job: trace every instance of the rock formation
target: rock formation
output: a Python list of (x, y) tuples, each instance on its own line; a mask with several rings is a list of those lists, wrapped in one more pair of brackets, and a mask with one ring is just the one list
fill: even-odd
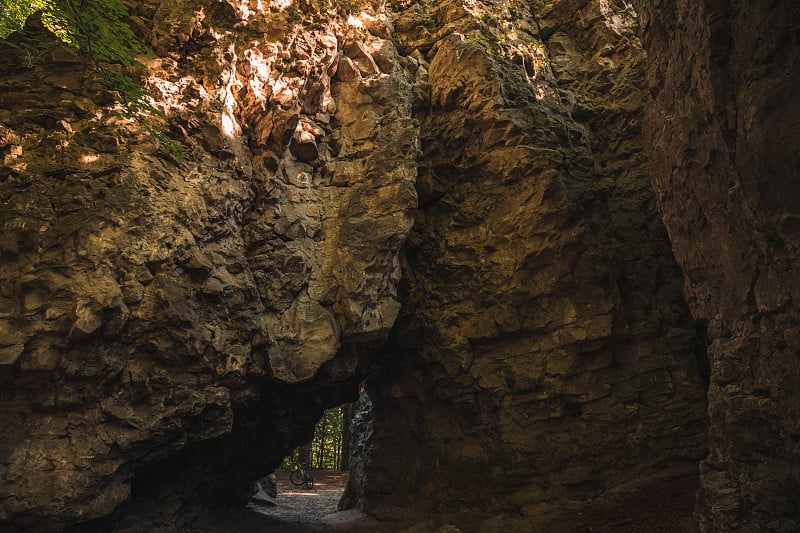
[(422, 8), (415, 4), (397, 15), (395, 26), (400, 50), (424, 56), (431, 104), (419, 112), (423, 152), (419, 164), (420, 212), (406, 248), (404, 311), (368, 388), (374, 400), (373, 446), (361, 505), (379, 514), (395, 515), (397, 507), (417, 506), (443, 514), (463, 506), (488, 514), (493, 525), (499, 513), (521, 516), (531, 527), (569, 510), (595, 505), (650, 484), (696, 471), (705, 441), (704, 396), (693, 351), (695, 328), (682, 299), (679, 274), (656, 210), (639, 133), (644, 90), (644, 55), (637, 41), (635, 13), (599, 2), (566, 2), (509, 8), (503, 1)]
[(700, 518), (705, 531), (796, 531), (800, 526), (800, 415), (800, 369), (800, 311), (800, 195), (798, 139), (800, 135), (800, 97), (797, 92), (800, 76), (798, 72), (800, 11), (796, 5), (732, 0), (728, 2), (654, 2), (643, 10), (642, 37), (649, 54), (648, 85), (654, 103), (646, 114), (645, 133), (653, 169), (653, 183), (677, 259), (684, 272), (686, 297), (694, 315), (708, 324), (711, 382), (708, 395), (710, 424), (709, 455), (701, 464)]
[[(4, 164), (2, 168), (0, 344), (2, 374), (0, 520), (22, 527), (58, 528), (107, 515), (141, 486), (160, 485), (168, 502), (170, 473), (191, 492), (222, 492), (249, 476), (266, 474), (297, 444), (308, 439), (323, 408), (356, 399), (354, 373), (359, 346), (381, 340), (397, 315), (398, 252), (412, 224), (409, 212), (415, 205), (416, 129), (410, 115), (411, 91), (392, 45), (377, 38), (354, 40), (353, 59), (340, 72), (335, 101), (330, 92), (346, 25), (314, 6), (256, 13), (221, 2), (186, 1), (140, 5), (132, 14), (138, 32), (160, 57), (149, 61), (149, 83), (169, 122), (167, 133), (186, 145), (187, 159), (179, 163), (136, 124), (113, 115), (114, 95), (93, 80), (76, 57), (46, 35), (31, 64), (20, 63), (20, 50), (4, 48), (1, 115)], [(379, 57), (377, 70), (360, 75), (362, 57)], [(47, 31), (32, 22), (26, 31)]]
[[(538, 526), (701, 469), (700, 525), (706, 531), (792, 531), (798, 527), (798, 286), (797, 123), (797, 10), (730, 0), (627, 3), (623, 0), (500, 1), (148, 0), (131, 4), (130, 26), (154, 52), (143, 75), (165, 117), (133, 121), (115, 115), (115, 95), (95, 80), (83, 57), (70, 52), (33, 17), (24, 31), (41, 44), (34, 49), (0, 45), (0, 498), (0, 520), (9, 531), (176, 529), (191, 524), (197, 505), (236, 500), (298, 444), (308, 440), (324, 408), (355, 399), (364, 376), (373, 405), (366, 430), (346, 502), (381, 517), (435, 514), (454, 524), (464, 515), (485, 528)], [(186, 147), (183, 161), (146, 133), (151, 125)], [(711, 339), (709, 405), (705, 395), (706, 334)]]

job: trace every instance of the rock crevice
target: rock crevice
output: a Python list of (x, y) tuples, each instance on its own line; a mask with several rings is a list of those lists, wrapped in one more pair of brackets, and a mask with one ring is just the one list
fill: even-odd
[(800, 109), (795, 89), (799, 78), (793, 66), (798, 56), (797, 30), (800, 17), (797, 7), (735, 2), (679, 2), (673, 5), (643, 8), (642, 40), (650, 55), (647, 80), (653, 103), (646, 112), (644, 136), (651, 153), (652, 180), (678, 262), (683, 270), (687, 300), (695, 316), (708, 324), (710, 369), (709, 406), (709, 456), (701, 463), (700, 527), (708, 531), (792, 531), (797, 529), (800, 509), (796, 496), (800, 477), (796, 449), (798, 431), (797, 312), (798, 242), (792, 221), (798, 218), (797, 152), (794, 146)]

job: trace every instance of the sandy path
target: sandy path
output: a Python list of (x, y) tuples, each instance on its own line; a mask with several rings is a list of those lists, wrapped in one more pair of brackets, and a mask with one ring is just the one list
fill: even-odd
[(315, 533), (332, 532), (362, 533), (392, 531), (391, 524), (380, 523), (356, 511), (337, 512), (337, 505), (347, 481), (348, 473), (339, 471), (311, 471), (314, 478), (314, 487), (310, 490), (292, 485), (289, 479), (290, 472), (278, 470), (276, 474), (278, 485), (278, 495), (276, 499), (277, 506), (263, 506), (252, 503), (245, 509), (232, 515), (207, 517), (191, 531), (198, 532), (230, 533), (237, 532), (260, 533)]
[(289, 471), (277, 471), (276, 475), (278, 483), (277, 507), (264, 507), (251, 504), (250, 508), (265, 518), (265, 522), (271, 526), (270, 531), (284, 532), (327, 530), (324, 518), (337, 512), (337, 505), (347, 481), (348, 472), (322, 471), (310, 471), (314, 478), (314, 486), (311, 490), (291, 485), (289, 478)]
[(348, 473), (339, 471), (311, 471), (314, 478), (314, 485), (312, 490), (294, 486), (289, 479), (290, 471), (276, 471), (278, 486), (277, 506), (272, 507), (250, 506), (252, 510), (260, 516), (268, 527), (267, 531), (280, 533), (333, 532), (363, 533), (381, 531), (391, 531), (390, 524), (378, 522), (354, 510), (338, 512), (337, 507), (348, 478)]

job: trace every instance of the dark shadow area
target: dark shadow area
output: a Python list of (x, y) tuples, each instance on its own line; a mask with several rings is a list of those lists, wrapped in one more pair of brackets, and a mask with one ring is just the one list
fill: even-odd
[(698, 373), (704, 388), (707, 394), (709, 388), (711, 371), (707, 351), (710, 341), (708, 333), (708, 326), (707, 321), (695, 321), (695, 335), (693, 341), (692, 348), (696, 358)]
[(635, 494), (621, 498), (618, 504), (609, 508), (574, 513), (552, 524), (550, 531), (554, 533), (602, 532), (631, 533), (651, 532), (656, 533), (692, 533), (698, 531), (696, 523), (692, 517), (696, 501), (696, 493), (699, 486), (699, 479), (697, 475), (691, 475), (658, 483), (640, 490)]
[[(239, 531), (246, 530), (285, 533), (316, 531), (329, 531), (331, 523), (342, 522), (342, 517), (335, 517), (338, 502), (347, 480), (347, 471), (309, 470), (314, 479), (313, 488), (297, 486), (290, 481), (290, 470), (280, 469), (275, 472), (277, 495), (270, 499), (256, 497), (248, 504), (246, 510), (233, 516), (222, 513), (207, 512), (193, 524), (193, 531)], [(353, 517), (349, 515), (344, 519)]]
[[(326, 381), (320, 377), (310, 382), (288, 385), (277, 381), (263, 390), (259, 401), (233, 412), (232, 430), (216, 438), (188, 443), (176, 453), (166, 445), (163, 450), (141, 449), (142, 462), (129, 471), (116, 473), (131, 477), (131, 499), (108, 518), (75, 525), (71, 531), (91, 532), (122, 531), (207, 531), (195, 528), (195, 522), (206, 515), (236, 517), (236, 521), (248, 514), (243, 512), (251, 497), (254, 479), (273, 471), (295, 446), (312, 438), (315, 425), (327, 408), (357, 399), (358, 384), (347, 381)], [(212, 414), (199, 412), (198, 418)]]

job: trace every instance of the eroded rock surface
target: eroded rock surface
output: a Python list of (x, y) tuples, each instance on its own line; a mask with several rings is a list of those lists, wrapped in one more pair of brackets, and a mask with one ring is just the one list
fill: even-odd
[[(624, 0), (376, 2), (181, 0), (137, 2), (131, 10), (132, 27), (155, 52), (145, 74), (167, 118), (164, 133), (187, 146), (185, 162), (162, 149), (141, 126), (113, 115), (114, 97), (32, 19), (28, 29), (46, 37), (34, 54), (3, 45), (0, 53), (0, 518), (11, 530), (59, 530), (73, 525), (95, 531), (185, 528), (195, 516), (186, 502), (235, 500), (297, 444), (309, 439), (323, 408), (354, 399), (361, 374), (371, 372), (372, 421), (347, 501), (380, 516), (430, 512), (453, 524), (463, 516), (487, 529), (540, 527), (564, 513), (605, 506), (646, 486), (693, 472), (707, 451), (707, 415), (702, 377), (706, 325), (711, 339), (711, 455), (703, 463), (701, 526), (708, 530), (795, 530), (797, 525), (797, 314), (798, 212), (793, 128), (797, 123), (797, 9), (758, 9), (742, 2), (651, 2), (642, 8), (647, 58), (636, 34), (637, 14)], [(681, 293), (681, 278), (655, 204), (657, 199), (683, 273), (693, 319)]]
[(459, 520), (457, 508), (485, 513), (487, 531), (513, 515), (532, 528), (565, 511), (599, 505), (649, 484), (695, 471), (705, 449), (705, 397), (696, 366), (696, 330), (681, 296), (680, 275), (655, 208), (639, 131), (644, 94), (643, 73), (645, 56), (637, 40), (635, 13), (623, 2), (543, 2), (458, 2), (408, 6), (393, 18), (400, 49), (419, 59), (427, 77), (417, 76), (421, 94), (430, 91), (430, 104), (419, 109), (422, 147), (418, 183), (421, 209), (406, 249), (404, 309), (376, 376), (367, 382), (373, 399), (373, 437), (361, 504), (379, 514), (397, 515), (405, 508), (431, 510)]
[(800, 193), (798, 145), (800, 116), (798, 74), (800, 11), (795, 4), (736, 1), (653, 3), (643, 10), (643, 39), (651, 59), (647, 82), (655, 104), (648, 108), (645, 133), (652, 161), (653, 183), (676, 256), (684, 272), (687, 300), (695, 316), (709, 323), (711, 378), (709, 393), (710, 453), (701, 468), (700, 518), (704, 531), (796, 531), (800, 526), (800, 456), (797, 449), (800, 438), (800, 372), (798, 364), (800, 315), (797, 304), (800, 300)]
[[(114, 95), (95, 82), (80, 60), (66, 51), (32, 19), (27, 31), (39, 33), (45, 41), (26, 64), (17, 48), (3, 47), (0, 134), (3, 156), (0, 219), (0, 379), (0, 520), (21, 528), (57, 529), (110, 514), (134, 492), (156, 505), (175, 506), (188, 497), (206, 496), (270, 471), (286, 452), (306, 438), (324, 407), (353, 400), (357, 346), (383, 339), (397, 316), (398, 251), (412, 224), (409, 211), (416, 206), (417, 125), (410, 116), (411, 96), (406, 69), (389, 42), (344, 24), (344, 13), (315, 4), (254, 8), (220, 1), (139, 3), (131, 13), (135, 29), (160, 57), (148, 61), (148, 82), (167, 117), (166, 134), (185, 144), (187, 160), (180, 162), (157, 145), (139, 125), (113, 115)], [(340, 60), (357, 68), (335, 76)], [(374, 62), (375, 70), (361, 70), (364, 57)]]

